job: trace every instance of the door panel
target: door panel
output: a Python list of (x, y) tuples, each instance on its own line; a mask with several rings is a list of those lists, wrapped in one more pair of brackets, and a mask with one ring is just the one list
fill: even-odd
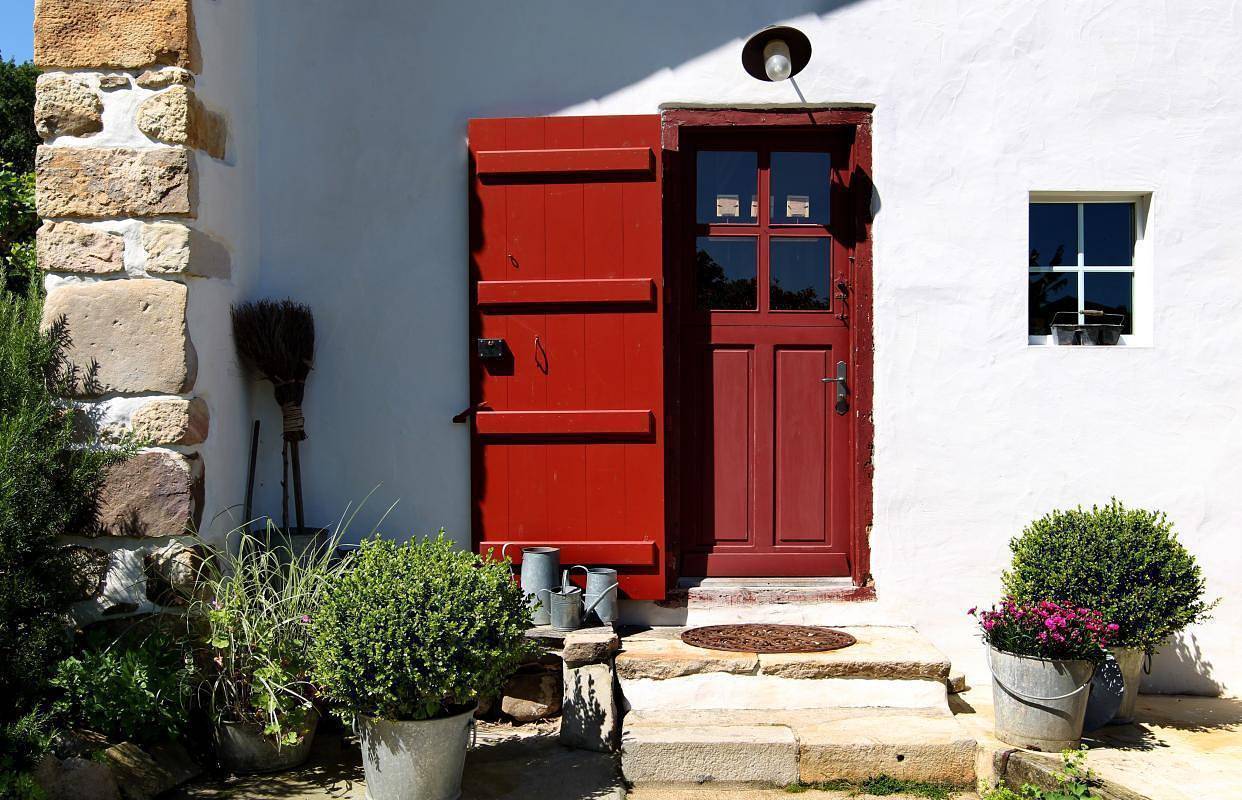
[(830, 375), (831, 349), (776, 349), (775, 388), (776, 399), (775, 410), (774, 482), (775, 488), (775, 539), (777, 543), (824, 542), (828, 540), (828, 502), (827, 466), (830, 444), (828, 430), (828, 386), (821, 379)]
[(752, 445), (754, 439), (753, 416), (753, 351), (748, 349), (713, 349), (711, 354), (713, 388), (710, 405), (711, 433), (712, 490), (705, 493), (705, 501), (711, 504), (707, 519), (711, 521), (711, 542), (749, 542), (753, 540), (753, 479), (754, 463)]

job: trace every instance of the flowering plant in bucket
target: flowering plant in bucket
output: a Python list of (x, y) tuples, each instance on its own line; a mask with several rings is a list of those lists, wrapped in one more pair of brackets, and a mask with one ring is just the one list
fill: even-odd
[(1115, 640), (1118, 626), (1105, 620), (1099, 612), (1087, 608), (1046, 600), (1033, 603), (1022, 603), (1011, 597), (1005, 597), (999, 605), (983, 611), (973, 608), (968, 612), (979, 619), (984, 639), (994, 649), (1016, 655), (1057, 660), (1080, 660), (1098, 663), (1106, 657), (1105, 648)]

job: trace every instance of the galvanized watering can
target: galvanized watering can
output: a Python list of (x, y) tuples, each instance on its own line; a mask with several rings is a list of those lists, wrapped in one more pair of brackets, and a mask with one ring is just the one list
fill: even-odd
[(576, 565), (569, 570), (579, 569), (584, 571), (586, 578), (584, 596), (585, 614), (589, 615), (593, 609), (596, 619), (602, 624), (610, 624), (616, 621), (619, 615), (618, 596), (618, 574), (616, 569), (604, 567), (588, 567), (581, 565)]
[[(585, 616), (599, 606), (602, 600), (612, 596), (615, 610), (615, 593), (618, 585), (614, 582), (608, 587), (599, 586), (601, 590), (594, 600), (584, 603), (584, 596), (582, 590), (572, 585), (569, 579), (569, 570), (565, 570), (562, 576), (562, 588), (558, 591), (554, 590), (549, 593), (552, 627), (559, 631), (572, 631), (581, 627)], [(573, 567), (587, 570), (589, 590), (591, 572), (585, 567)], [(605, 570), (612, 573), (615, 579), (615, 570)]]
[[(551, 547), (523, 547), (520, 577), (522, 590), (532, 611), (532, 624), (537, 625), (548, 625), (551, 620), (548, 594), (558, 587), (558, 573), (560, 573), (559, 548)], [(502, 558), (506, 558), (506, 550), (512, 543), (506, 543), (502, 548)]]

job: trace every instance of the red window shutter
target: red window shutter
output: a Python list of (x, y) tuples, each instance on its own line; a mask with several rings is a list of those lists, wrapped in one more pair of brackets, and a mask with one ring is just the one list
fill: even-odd
[(481, 553), (506, 543), (560, 546), (563, 564), (614, 566), (620, 571), (623, 597), (659, 600), (665, 596), (664, 367), (662, 272), (660, 118), (655, 116), (474, 119), (469, 124), (472, 337), (505, 340), (501, 356), (482, 358), (472, 345), (473, 467), (474, 540)]

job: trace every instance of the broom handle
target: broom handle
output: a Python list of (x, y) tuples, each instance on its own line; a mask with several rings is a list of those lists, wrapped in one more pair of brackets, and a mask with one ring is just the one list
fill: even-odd
[(282, 515), (281, 522), (281, 528), (285, 536), (288, 535), (289, 528), (288, 523), (288, 457), (289, 443), (287, 439), (282, 442), (282, 452), (281, 501), (281, 511)]
[(243, 521), (248, 531), (252, 520), (251, 516), (253, 509), (253, 497), (257, 455), (260, 427), (260, 420), (254, 419), (253, 426), (247, 473), (247, 481), (244, 506)]
[(299, 534), (305, 534), (303, 504), (302, 484), (299, 453), (300, 443), (296, 439), (291, 442), (291, 450), (296, 522)]

